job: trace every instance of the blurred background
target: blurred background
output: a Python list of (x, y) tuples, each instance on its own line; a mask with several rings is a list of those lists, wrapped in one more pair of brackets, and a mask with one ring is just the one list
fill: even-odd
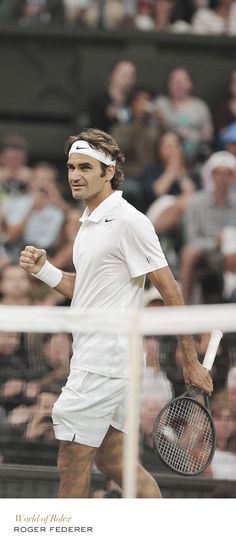
[[(83, 203), (73, 202), (66, 181), (65, 139), (86, 127), (96, 127), (112, 133), (126, 157), (124, 195), (127, 200), (150, 218), (160, 239), (171, 268), (188, 304), (235, 303), (236, 297), (236, 1), (230, 0), (0, 0), (0, 305), (44, 305), (67, 306), (70, 302), (27, 275), (18, 265), (19, 253), (26, 243), (46, 248), (50, 261), (58, 268), (73, 272), (72, 247), (83, 209)], [(57, 443), (52, 434), (51, 409), (67, 377), (71, 352), (71, 337), (66, 334), (39, 334), (12, 332), (0, 334), (0, 497), (37, 497), (56, 496), (58, 479), (56, 467)], [(225, 335), (218, 354), (214, 374), (215, 391), (211, 404), (217, 430), (217, 452), (207, 473), (199, 478), (186, 480), (168, 473), (153, 452), (151, 433), (155, 415), (174, 394), (180, 394), (184, 389), (180, 352), (176, 338), (153, 336), (146, 338), (147, 371), (143, 380), (141, 398), (140, 455), (143, 462), (157, 477), (164, 496), (235, 496), (236, 458), (236, 333)], [(101, 476), (94, 467), (91, 497), (115, 497), (122, 495), (115, 485)], [(162, 306), (162, 299), (146, 283), (143, 306)], [(194, 338), (199, 357), (203, 358), (209, 335), (203, 334)]]

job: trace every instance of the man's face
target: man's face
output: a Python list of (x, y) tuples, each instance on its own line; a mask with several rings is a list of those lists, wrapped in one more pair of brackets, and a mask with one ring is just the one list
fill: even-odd
[(72, 192), (72, 196), (76, 199), (82, 199), (89, 203), (97, 197), (101, 198), (101, 202), (106, 196), (108, 185), (110, 187), (110, 179), (109, 172), (115, 168), (111, 167), (107, 168), (108, 175), (102, 173), (101, 165), (99, 161), (89, 156), (77, 153), (70, 153), (68, 161), (68, 179)]

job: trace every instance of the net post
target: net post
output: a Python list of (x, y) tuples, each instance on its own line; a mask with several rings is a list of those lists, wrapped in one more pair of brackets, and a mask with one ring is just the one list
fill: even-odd
[(129, 375), (130, 379), (128, 383), (127, 400), (127, 407), (126, 430), (127, 434), (124, 435), (123, 460), (123, 498), (136, 498), (137, 492), (137, 470), (139, 450), (139, 434), (140, 412), (140, 395), (141, 373), (141, 341), (140, 320), (139, 313), (135, 312), (132, 316), (130, 322), (130, 346)]

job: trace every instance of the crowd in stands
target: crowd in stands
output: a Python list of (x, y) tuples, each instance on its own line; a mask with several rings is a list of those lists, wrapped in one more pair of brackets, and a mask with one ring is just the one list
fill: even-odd
[(236, 35), (236, 2), (232, 0), (1, 0), (0, 7), (0, 21), (14, 23), (25, 27), (29, 25), (57, 25), (85, 29), (97, 29), (102, 28), (112, 31), (121, 29), (158, 32), (190, 33), (216, 35), (225, 34)]
[[(163, 92), (156, 94), (147, 87), (137, 87), (137, 67), (128, 59), (121, 59), (112, 66), (103, 89), (89, 100), (85, 114), (88, 124), (110, 132), (116, 139), (126, 157), (125, 169), (124, 197), (150, 218), (157, 232), (172, 270), (183, 292), (186, 304), (236, 303), (236, 68), (231, 71), (223, 103), (213, 112), (208, 104), (195, 94), (193, 78), (188, 68), (181, 65), (175, 66), (167, 73)], [(69, 305), (69, 301), (25, 273), (18, 264), (20, 250), (27, 244), (45, 248), (51, 263), (60, 268), (73, 271), (72, 246), (79, 227), (83, 204), (73, 202), (66, 196), (57, 166), (42, 159), (35, 164), (31, 163), (29, 144), (22, 135), (6, 135), (0, 145), (0, 305)], [(56, 464), (57, 443), (53, 435), (51, 416), (52, 406), (66, 380), (72, 348), (70, 335), (64, 334), (38, 335), (9, 332), (0, 334), (0, 459), (2, 463), (19, 462), (42, 464)], [(152, 449), (152, 428), (156, 414), (171, 397), (185, 391), (181, 355), (176, 336), (150, 336), (145, 339), (147, 366), (142, 387), (140, 449), (140, 457), (148, 469), (159, 471), (165, 470)], [(217, 478), (236, 479), (236, 333), (224, 335), (213, 372), (215, 389), (212, 401), (212, 410), (217, 432), (217, 451), (207, 475)], [(163, 306), (161, 296), (146, 284), (143, 306)], [(195, 337), (196, 348), (201, 361), (210, 338), (207, 333)], [(86, 12), (92, 2), (65, 2), (67, 8)], [(209, 8), (221, 17), (223, 12), (223, 4), (233, 9), (235, 2), (221, 2)], [(123, 8), (131, 9), (132, 2), (111, 2)], [(46, 2), (15, 2), (22, 10), (22, 4), (37, 4), (45, 7)], [(174, 1), (160, 0), (155, 7), (160, 3), (170, 10)], [(110, 496), (106, 487), (93, 496)], [(140, 6), (147, 7), (148, 2), (136, 2)], [(209, 9), (199, 4), (197, 11)], [(52, 9), (58, 2), (48, 2)], [(119, 491), (110, 495), (120, 496)], [(198, 21), (196, 11), (194, 20)]]

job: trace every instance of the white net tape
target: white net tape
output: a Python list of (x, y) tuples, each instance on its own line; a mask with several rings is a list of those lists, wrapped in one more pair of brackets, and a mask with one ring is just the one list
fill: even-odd
[[(97, 332), (112, 333), (116, 332), (125, 333), (130, 333), (133, 317), (136, 312), (128, 311), (121, 312), (111, 309), (110, 313), (107, 311), (74, 309), (64, 307), (28, 306), (13, 306), (1, 305), (0, 310), (0, 331), (41, 332), (70, 332), (78, 330), (82, 332)], [(141, 335), (161, 335), (190, 334), (208, 332), (215, 328), (225, 332), (232, 332), (236, 330), (236, 304), (223, 304), (219, 305), (201, 305), (197, 306), (153, 308), (141, 310), (139, 314), (139, 331)]]

